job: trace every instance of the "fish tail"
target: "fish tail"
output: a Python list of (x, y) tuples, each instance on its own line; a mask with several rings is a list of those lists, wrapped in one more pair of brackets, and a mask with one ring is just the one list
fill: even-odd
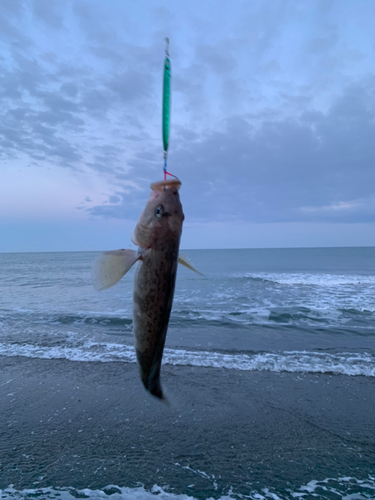
[(149, 384), (146, 386), (145, 384), (146, 389), (154, 396), (161, 400), (165, 400), (165, 398), (161, 387), (159, 379), (155, 385), (155, 383)]
[[(156, 356), (150, 368), (148, 369), (148, 364), (144, 356), (137, 348), (136, 353), (138, 361), (140, 372), (141, 378), (144, 386), (146, 390), (159, 399), (168, 402), (164, 395), (161, 387), (160, 378), (161, 358), (160, 354)], [(162, 350), (161, 353), (162, 356)]]
[(156, 380), (156, 381), (148, 379), (144, 379), (142, 376), (142, 381), (145, 388), (148, 392), (157, 398), (169, 405), (169, 401), (168, 400), (165, 396), (162, 390), (160, 382), (160, 379)]

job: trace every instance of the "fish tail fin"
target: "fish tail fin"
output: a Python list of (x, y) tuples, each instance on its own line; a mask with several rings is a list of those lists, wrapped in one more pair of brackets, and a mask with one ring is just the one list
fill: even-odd
[(136, 348), (136, 353), (141, 379), (145, 388), (150, 394), (169, 405), (169, 401), (165, 396), (162, 389), (160, 379), (160, 373), (164, 343), (164, 342), (157, 347), (153, 360), (146, 357), (141, 351)]
[(161, 401), (169, 405), (169, 401), (168, 400), (165, 396), (162, 390), (159, 377), (155, 380), (150, 380), (150, 379), (146, 377), (142, 377), (142, 373), (141, 375), (142, 381), (145, 388), (147, 392)]
[(171, 406), (169, 401), (166, 397), (161, 388), (159, 384), (159, 386), (158, 389), (150, 388), (145, 386), (147, 391), (150, 392), (153, 396), (157, 398), (168, 406)]
[(91, 275), (94, 288), (99, 291), (109, 288), (116, 284), (129, 270), (133, 266), (135, 262), (141, 258), (141, 254), (133, 250), (128, 249), (126, 250), (122, 249), (122, 250), (111, 251), (105, 252), (94, 262)]

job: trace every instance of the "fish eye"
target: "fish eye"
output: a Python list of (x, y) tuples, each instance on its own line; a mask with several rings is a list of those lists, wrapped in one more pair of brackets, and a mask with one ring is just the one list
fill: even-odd
[(161, 219), (165, 212), (163, 205), (158, 205), (155, 210), (155, 214), (156, 218)]

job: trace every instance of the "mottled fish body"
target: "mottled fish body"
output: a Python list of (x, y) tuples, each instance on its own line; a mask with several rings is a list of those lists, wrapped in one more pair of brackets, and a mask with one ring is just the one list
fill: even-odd
[[(162, 390), (160, 384), (160, 371), (164, 347), (173, 300), (177, 270), (180, 240), (184, 216), (178, 193), (179, 186), (173, 181), (168, 187), (161, 185), (153, 189), (148, 203), (133, 234), (133, 241), (142, 247), (148, 249), (137, 264), (134, 280), (133, 305), (133, 325), (136, 353), (142, 381), (146, 389), (159, 398), (163, 398)], [(154, 214), (158, 206), (165, 212), (160, 218), (148, 223), (149, 231), (148, 237), (142, 240), (145, 236), (145, 224), (149, 219), (149, 214)]]
[(94, 287), (100, 290), (114, 286), (136, 261), (137, 266), (134, 278), (133, 307), (133, 327), (136, 353), (142, 382), (149, 392), (160, 399), (164, 399), (160, 383), (160, 371), (164, 347), (173, 300), (178, 261), (195, 271), (193, 266), (179, 254), (179, 248), (184, 216), (179, 196), (180, 181), (176, 179), (151, 184), (151, 193), (148, 201), (133, 232), (132, 240), (139, 247), (137, 252), (133, 250), (119, 250), (105, 253), (97, 260), (93, 270)]

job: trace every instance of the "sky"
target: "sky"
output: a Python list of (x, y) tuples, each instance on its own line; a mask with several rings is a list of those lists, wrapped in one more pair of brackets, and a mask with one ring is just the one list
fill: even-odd
[(102, 250), (129, 247), (132, 230), (149, 196), (150, 183), (162, 179), (163, 151), (161, 132), (162, 85), (165, 37), (169, 37), (172, 72), (172, 109), (168, 170), (182, 180), (180, 194), (185, 216), (181, 248), (239, 248), (348, 246), (375, 246), (375, 2), (364, 0), (220, 0), (164, 0), (0, 0), (0, 252)]

